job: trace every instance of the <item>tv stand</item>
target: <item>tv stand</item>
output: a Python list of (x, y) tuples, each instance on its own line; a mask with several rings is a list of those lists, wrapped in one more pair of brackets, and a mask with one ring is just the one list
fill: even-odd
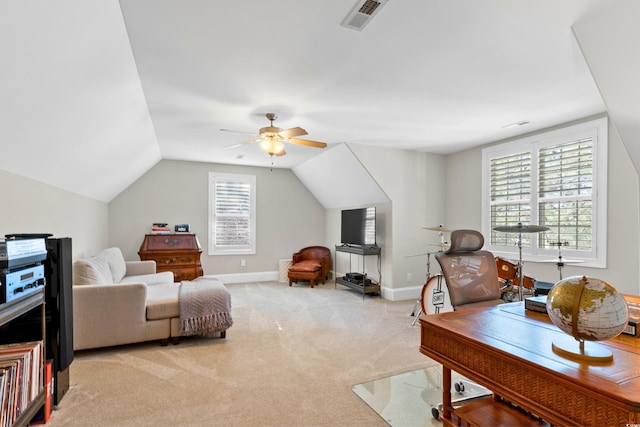
[(355, 274), (351, 273), (351, 254), (359, 255), (364, 257), (372, 255), (377, 257), (378, 273), (378, 277), (381, 277), (380, 271), (381, 259), (381, 247), (369, 245), (361, 246), (336, 245), (335, 252), (334, 269), (337, 265), (338, 252), (350, 253), (349, 264), (350, 273), (342, 277), (336, 277), (335, 281), (336, 285), (340, 284), (363, 293), (363, 299), (365, 294), (381, 294), (381, 290), (380, 283), (372, 280), (368, 279), (366, 273), (363, 258), (363, 269), (362, 273)]

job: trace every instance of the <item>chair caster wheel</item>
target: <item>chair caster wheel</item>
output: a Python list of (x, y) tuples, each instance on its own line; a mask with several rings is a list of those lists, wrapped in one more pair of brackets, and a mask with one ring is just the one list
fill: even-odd
[(464, 392), (465, 388), (463, 383), (461, 382), (457, 382), (459, 383), (455, 383), (454, 387), (455, 387), (456, 392), (460, 393)]
[(439, 418), (440, 413), (438, 409), (438, 408), (435, 407), (431, 409), (432, 416), (437, 420), (440, 420), (440, 416)]

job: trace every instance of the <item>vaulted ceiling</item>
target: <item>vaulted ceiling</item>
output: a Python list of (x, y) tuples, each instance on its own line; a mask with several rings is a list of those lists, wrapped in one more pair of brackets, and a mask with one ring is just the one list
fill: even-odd
[[(340, 25), (356, 4), (356, 0), (238, 0), (231, 2), (204, 0), (106, 0), (92, 3), (85, 0), (8, 0), (0, 3), (0, 49), (3, 53), (3, 65), (0, 69), (0, 168), (102, 201), (109, 201), (162, 158), (292, 168), (322, 151), (317, 148), (287, 145), (287, 156), (270, 158), (255, 144), (226, 148), (253, 139), (252, 133), (269, 124), (263, 113), (278, 113), (277, 127), (301, 126), (309, 132), (304, 138), (335, 144), (350, 142), (445, 154), (605, 112), (607, 108), (572, 30), (574, 23), (587, 22), (580, 29), (586, 37), (603, 23), (596, 17), (629, 0), (388, 0), (360, 32)], [(221, 128), (247, 132), (221, 132)]]

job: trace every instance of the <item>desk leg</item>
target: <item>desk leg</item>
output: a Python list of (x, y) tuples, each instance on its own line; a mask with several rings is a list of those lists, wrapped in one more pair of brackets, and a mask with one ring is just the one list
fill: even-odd
[(443, 400), (442, 398), (443, 406), (443, 410), (440, 418), (446, 419), (450, 419), (451, 415), (451, 403), (451, 369), (443, 366), (442, 372), (443, 386)]

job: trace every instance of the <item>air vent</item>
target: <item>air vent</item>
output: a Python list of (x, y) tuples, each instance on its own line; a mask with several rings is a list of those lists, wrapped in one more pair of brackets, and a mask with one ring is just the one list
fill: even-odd
[(361, 31), (381, 9), (386, 4), (388, 0), (359, 0), (351, 11), (343, 21), (341, 25), (347, 28)]

